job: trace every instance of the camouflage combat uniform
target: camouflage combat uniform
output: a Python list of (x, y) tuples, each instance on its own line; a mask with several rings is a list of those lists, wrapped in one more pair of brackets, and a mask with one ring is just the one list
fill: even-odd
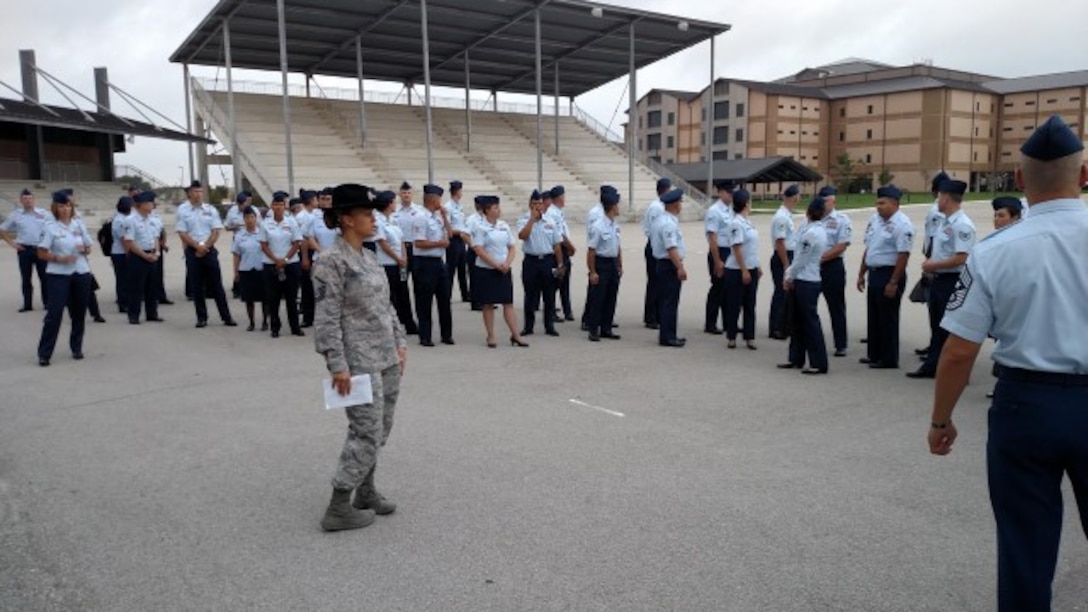
[(346, 412), (349, 423), (348, 432), (332, 482), (334, 489), (346, 490), (359, 486), (373, 471), (378, 450), (385, 442), (391, 431), (400, 382), (398, 348), (407, 346), (405, 332), (391, 304), (387, 277), (375, 254), (366, 249), (356, 252), (341, 237), (323, 253), (313, 268), (316, 310), (315, 317), (315, 349), (326, 358), (329, 373), (349, 371), (351, 375), (371, 374), (374, 400), (372, 404), (347, 407)]

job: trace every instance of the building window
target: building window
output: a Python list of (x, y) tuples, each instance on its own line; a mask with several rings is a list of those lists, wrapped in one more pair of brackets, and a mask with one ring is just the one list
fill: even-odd
[(670, 111), (667, 115), (667, 125), (672, 126), (675, 124), (675, 113), (671, 112)]
[(744, 156), (743, 153), (735, 153), (734, 155), (734, 159), (740, 160), (738, 159), (743, 159)]
[(973, 161), (976, 162), (978, 161), (978, 153), (977, 151), (973, 151)]
[(672, 159), (666, 159), (665, 163), (668, 164), (673, 164), (674, 162), (674, 160)]
[(806, 131), (802, 131), (802, 135), (808, 135), (808, 132)]
[(725, 81), (719, 81), (715, 83), (715, 95), (724, 96), (728, 95), (729, 91), (729, 82)]
[(796, 133), (796, 131), (794, 130), (790, 130), (790, 135), (795, 135)]
[(703, 156), (700, 156), (700, 162), (704, 163), (706, 162), (706, 158), (705, 155), (701, 155)]
[(1049, 99), (1047, 100), (1047, 104), (1056, 104), (1058, 101), (1058, 99), (1054, 98), (1056, 99)]
[(802, 108), (803, 111), (808, 111), (810, 107), (804, 106)]
[(866, 154), (865, 157), (865, 163), (867, 164), (871, 164), (871, 154)]
[(866, 139), (868, 140), (872, 140), (873, 136), (873, 134), (872, 129), (868, 129), (866, 132)]
[(1072, 102), (1076, 102), (1081, 100), (1080, 96), (1073, 96), (1075, 97), (1070, 97), (1069, 101)]
[(784, 105), (780, 104), (778, 105), (778, 109), (784, 109)]
[(980, 112), (980, 102), (977, 102), (976, 100), (976, 109), (974, 109), (978, 112)]
[(666, 148), (670, 149), (674, 148), (674, 137), (672, 136), (668, 136), (666, 140)]
[(872, 115), (873, 113), (873, 107), (872, 105), (868, 105), (867, 110), (867, 114)]
[(1035, 101), (1026, 101), (1025, 104), (1025, 106), (1033, 106), (1035, 105)]
[(818, 131), (814, 131), (813, 134), (815, 136), (819, 136), (819, 132)]
[(988, 152), (987, 159), (988, 163), (992, 161), (992, 152)]
[(1015, 105), (1011, 102), (1007, 102), (1005, 103), (1004, 104), (1004, 108), (1010, 108), (1014, 106)]
[(976, 137), (979, 136), (979, 128), (976, 126), (974, 129), (974, 134)]
[(638, 127), (641, 129), (643, 126), (643, 121), (641, 115), (638, 119)]
[(728, 119), (729, 117), (729, 101), (723, 101), (721, 102), (715, 102), (714, 107), (714, 116), (715, 120)]
[(647, 102), (650, 105), (660, 105), (662, 101), (662, 94), (659, 92), (653, 92), (648, 95)]
[(777, 134), (781, 135), (783, 134), (783, 130), (777, 130)]
[(735, 107), (735, 115), (738, 119), (744, 117), (745, 109), (745, 103), (737, 103)]
[(1003, 132), (1009, 132), (1013, 131), (1013, 128), (1011, 127), (1004, 127), (1003, 130)]
[(661, 134), (649, 134), (646, 139), (647, 145), (647, 150), (652, 151), (661, 150)]
[(846, 116), (846, 108), (844, 107), (840, 107), (839, 112), (840, 119), (841, 118), (845, 118)]
[(713, 154), (713, 160), (728, 160), (729, 156), (728, 151), (714, 151)]
[(817, 161), (819, 159), (818, 155), (813, 155), (812, 158), (813, 161)]
[(713, 142), (715, 144), (724, 144), (729, 142), (728, 135), (730, 130), (726, 127), (717, 127), (714, 129)]
[(744, 131), (741, 127), (735, 130), (735, 142), (739, 143), (744, 142)]
[(1004, 157), (1011, 157), (1012, 153), (1010, 151), (1006, 151), (1002, 153), (1003, 158)]
[(700, 142), (701, 146), (705, 146), (706, 144), (706, 134), (701, 132), (700, 137)]
[(702, 109), (701, 110), (701, 122), (705, 122), (707, 117), (706, 114), (706, 109), (704, 108)]
[(661, 127), (662, 114), (661, 111), (650, 111), (647, 115), (647, 124), (649, 128), (657, 128)]
[(1035, 129), (1035, 126), (1030, 126), (1030, 125), (1024, 127), (1024, 131), (1031, 131)]
[(796, 110), (796, 105), (791, 105), (790, 108), (792, 110)]
[(844, 142), (845, 140), (845, 133), (841, 131), (840, 131), (838, 137), (839, 135), (839, 142)]

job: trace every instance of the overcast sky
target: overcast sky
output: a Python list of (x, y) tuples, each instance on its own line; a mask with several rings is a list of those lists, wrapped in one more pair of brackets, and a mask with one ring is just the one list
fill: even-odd
[[(1081, 30), (1088, 21), (1088, 3), (1081, 0), (956, 0), (778, 0), (774, 2), (733, 2), (722, 0), (612, 0), (616, 4), (731, 24), (734, 29), (717, 40), (717, 76), (762, 80), (778, 78), (808, 67), (856, 56), (897, 65), (930, 59), (939, 66), (1007, 77), (1088, 69), (1088, 39)], [(93, 66), (108, 66), (111, 81), (184, 126), (182, 67), (168, 62), (168, 57), (214, 6), (217, 0), (40, 0), (24, 2), (4, 1), (4, 18), (0, 22), (0, 80), (19, 88), (18, 50), (34, 48), (40, 66), (93, 98)], [(654, 87), (699, 90), (709, 81), (709, 45), (705, 43), (639, 71), (638, 95)], [(168, 183), (177, 183), (183, 168), (189, 180), (186, 147), (180, 144), (140, 138), (116, 162), (137, 165)], [(611, 122), (618, 104), (626, 105), (625, 77), (578, 98), (575, 102), (604, 124)], [(238, 71), (237, 79), (278, 82), (278, 74)], [(63, 99), (44, 83), (38, 85), (45, 102), (64, 104)], [(113, 95), (114, 109), (121, 114), (138, 117)], [(194, 75), (215, 76), (215, 68), (193, 67)], [(212, 168), (212, 183), (223, 183), (220, 173)], [(622, 109), (612, 125), (617, 132)], [(6, 89), (0, 97), (13, 97)]]

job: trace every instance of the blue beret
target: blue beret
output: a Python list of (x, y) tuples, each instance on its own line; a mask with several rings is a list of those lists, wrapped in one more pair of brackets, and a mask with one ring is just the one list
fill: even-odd
[(396, 197), (396, 192), (385, 190), (387, 191), (379, 191), (374, 193), (373, 199), (384, 207), (385, 206), (395, 201)]
[(601, 204), (607, 206), (611, 206), (616, 204), (619, 202), (621, 197), (618, 191), (613, 189), (606, 191), (601, 194)]
[(893, 185), (888, 185), (877, 188), (877, 198), (887, 198), (899, 201), (902, 197), (902, 191)]
[(530, 200), (532, 201), (536, 201), (544, 199), (543, 198), (543, 194), (538, 190), (534, 189), (530, 196)]
[(783, 194), (784, 197), (793, 197), (799, 195), (800, 191), (798, 186), (795, 184), (787, 187)]
[(452, 191), (461, 190), (463, 187), (463, 183), (458, 180), (454, 180), (450, 182), (450, 190)]
[(806, 213), (810, 217), (822, 217), (826, 211), (826, 204), (823, 197), (817, 196), (809, 203)]
[(133, 192), (133, 191), (137, 192), (141, 191), (141, 187), (138, 185), (134, 184), (130, 184), (125, 187), (125, 190), (129, 192)]
[(128, 196), (121, 196), (116, 205), (116, 210), (121, 213), (126, 215), (130, 213), (134, 202), (132, 198)]
[(29, 189), (24, 188), (21, 192), (20, 195), (23, 196), (28, 196), (33, 194), (28, 190)]
[(663, 177), (658, 180), (656, 184), (656, 188), (659, 193), (670, 189), (672, 185), (672, 182), (669, 178)]
[(951, 179), (947, 179), (938, 186), (938, 192), (952, 194), (961, 196), (965, 194), (967, 189), (967, 183), (965, 182)]
[(837, 195), (837, 189), (833, 186), (828, 185), (821, 188), (818, 193), (818, 196), (822, 198), (832, 197)]
[(939, 187), (942, 182), (950, 179), (948, 174), (942, 170), (938, 174), (934, 176), (931, 182), (931, 191), (937, 191)]
[(740, 188), (733, 191), (733, 201), (734, 205), (740, 205), (747, 204), (751, 198), (750, 194), (746, 189)]
[(561, 185), (555, 185), (551, 190), (551, 197), (554, 199), (565, 195), (565, 188)]
[(444, 191), (441, 187), (431, 184), (425, 184), (423, 188), (424, 194), (431, 195), (436, 195), (440, 196), (443, 195)]
[(681, 200), (684, 194), (682, 190), (678, 189), (674, 189), (661, 196), (662, 203), (667, 204), (675, 203)]
[(400, 187), (400, 190), (410, 190), (413, 188), (412, 187), (407, 181), (403, 181)]
[(258, 213), (256, 209), (252, 206), (247, 206), (243, 211), (243, 216), (251, 215), (255, 215), (255, 217)]
[(1078, 153), (1084, 150), (1083, 142), (1064, 122), (1059, 116), (1053, 115), (1044, 123), (1038, 127), (1020, 149), (1024, 156), (1041, 161), (1050, 161)]
[(52, 194), (52, 202), (58, 204), (66, 204), (70, 202), (68, 194), (63, 191), (57, 191)]
[(1007, 209), (1012, 213), (1021, 213), (1023, 209), (1023, 204), (1019, 198), (1007, 196), (996, 197), (992, 202), (992, 206), (994, 211), (1002, 209)]
[(134, 200), (137, 204), (153, 202), (156, 198), (155, 192), (151, 191), (142, 191), (134, 197)]
[(722, 190), (731, 192), (736, 189), (736, 184), (733, 180), (725, 179), (720, 180), (714, 180), (714, 186), (715, 190), (722, 191)]
[(236, 196), (236, 201), (238, 204), (242, 204), (252, 196), (248, 191), (239, 191)]
[(499, 204), (501, 199), (497, 196), (491, 195), (479, 195), (474, 198), (475, 205), (482, 207), (486, 207)]

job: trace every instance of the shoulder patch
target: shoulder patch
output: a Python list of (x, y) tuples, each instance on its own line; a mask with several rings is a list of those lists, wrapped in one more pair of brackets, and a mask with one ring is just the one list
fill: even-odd
[(964, 304), (973, 283), (973, 279), (968, 268), (964, 268), (947, 305), (947, 310), (952, 311), (956, 310)]
[(972, 236), (972, 232), (967, 230), (961, 230), (959, 233), (959, 238), (963, 241), (967, 241), (971, 240)]

